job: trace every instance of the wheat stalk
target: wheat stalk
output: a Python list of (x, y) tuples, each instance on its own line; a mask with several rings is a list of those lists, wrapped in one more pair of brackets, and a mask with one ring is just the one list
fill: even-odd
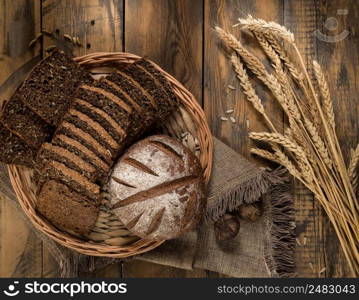
[(332, 162), (329, 156), (328, 150), (319, 134), (318, 130), (315, 126), (309, 119), (305, 118), (305, 124), (310, 134), (314, 144), (318, 152), (326, 165), (330, 168), (332, 167)]
[(273, 144), (277, 144), (283, 146), (287, 150), (294, 154), (298, 160), (298, 164), (303, 174), (305, 181), (309, 183), (313, 181), (312, 174), (307, 158), (303, 149), (291, 139), (282, 135), (278, 133), (258, 132), (251, 132), (249, 135), (250, 138), (254, 140), (267, 142)]
[(330, 95), (329, 89), (327, 83), (327, 82), (321, 68), (317, 61), (313, 60), (313, 67), (316, 79), (317, 79), (318, 84), (321, 96), (323, 100), (324, 109), (325, 113), (329, 120), (329, 122), (333, 129), (335, 128), (335, 121), (333, 105)]
[(232, 34), (226, 32), (219, 27), (215, 27), (219, 37), (220, 37), (227, 47), (232, 48), (242, 59), (250, 70), (271, 90), (274, 95), (280, 99), (282, 99), (281, 91), (280, 85), (275, 77), (271, 74), (266, 71), (265, 67), (257, 57), (252, 54), (244, 47), (240, 41), (235, 38)]
[(246, 98), (261, 115), (263, 115), (263, 116), (267, 123), (270, 128), (274, 131), (276, 131), (275, 126), (274, 126), (265, 112), (262, 102), (258, 96), (252, 85), (244, 68), (239, 58), (236, 54), (232, 54), (231, 59), (232, 64), (235, 71), (239, 80), (244, 93), (247, 97)]
[[(359, 205), (355, 196), (354, 187), (357, 188), (358, 182), (357, 168), (359, 157), (359, 145), (353, 153), (351, 161), (347, 170), (345, 165), (339, 142), (335, 132), (335, 122), (332, 104), (327, 83), (318, 62), (313, 62), (315, 77), (318, 84), (314, 85), (295, 42), (293, 34), (281, 26), (272, 22), (263, 21), (250, 16), (245, 19), (240, 19), (240, 24), (255, 35), (261, 47), (272, 64), (273, 71), (267, 71), (262, 62), (250, 52), (232, 35), (217, 27), (218, 34), (225, 44), (235, 51), (237, 55), (231, 57), (232, 64), (248, 101), (259, 111), (269, 125), (271, 121), (258, 95), (252, 96), (255, 91), (246, 72), (247, 67), (272, 93), (274, 97), (279, 102), (288, 118), (289, 126), (285, 131), (286, 135), (281, 135), (274, 127), (268, 126), (272, 132), (251, 133), (250, 138), (267, 143), (271, 146), (272, 151), (255, 148), (251, 150), (252, 153), (285, 166), (292, 175), (303, 183), (313, 192), (315, 197), (323, 207), (337, 235), (353, 277), (359, 275)], [(289, 44), (292, 48), (299, 63), (299, 70), (285, 51), (282, 41)], [(297, 87), (302, 93), (298, 94)]]
[(257, 19), (253, 18), (250, 14), (248, 17), (244, 19), (245, 18), (239, 18), (238, 20), (241, 25), (245, 28), (247, 28), (252, 31), (264, 34), (274, 34), (287, 41), (291, 43), (294, 42), (294, 37), (293, 33), (288, 30), (284, 27), (274, 22), (267, 22), (262, 19)]
[(357, 191), (359, 182), (358, 177), (359, 159), (359, 143), (356, 148), (356, 149), (351, 151), (351, 157), (350, 162), (348, 167), (348, 171), (349, 177), (355, 190)]

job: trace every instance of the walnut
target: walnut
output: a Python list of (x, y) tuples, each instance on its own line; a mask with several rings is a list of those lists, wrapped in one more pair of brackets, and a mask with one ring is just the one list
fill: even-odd
[(236, 215), (241, 219), (248, 221), (252, 221), (253, 222), (258, 220), (259, 218), (263, 213), (263, 211), (261, 203), (257, 202), (256, 203), (250, 204), (244, 204), (239, 207), (236, 211)]
[(214, 229), (217, 241), (225, 241), (230, 240), (236, 237), (239, 231), (240, 227), (240, 222), (238, 218), (234, 215), (229, 213), (224, 214), (219, 220), (215, 222), (214, 227)]

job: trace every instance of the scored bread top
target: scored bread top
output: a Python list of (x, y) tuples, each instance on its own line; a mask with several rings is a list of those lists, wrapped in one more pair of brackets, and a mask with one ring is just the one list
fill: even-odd
[(167, 136), (152, 136), (141, 141), (131, 147), (115, 166), (109, 182), (109, 190), (113, 207), (120, 220), (135, 234), (144, 238), (157, 240), (174, 238), (191, 229), (200, 221), (205, 204), (203, 175), (199, 161), (190, 151), (177, 141)]

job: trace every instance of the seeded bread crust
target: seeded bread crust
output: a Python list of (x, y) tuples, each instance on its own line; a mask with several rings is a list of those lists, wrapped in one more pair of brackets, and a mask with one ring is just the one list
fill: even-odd
[(135, 82), (137, 86), (140, 86), (145, 94), (149, 95), (149, 97), (154, 105), (157, 119), (164, 120), (168, 115), (169, 111), (171, 111), (173, 107), (169, 100), (167, 95), (163, 89), (161, 85), (157, 85), (157, 84), (150, 75), (134, 64), (130, 64), (125, 67), (117, 72), (123, 76), (127, 76), (128, 80)]
[(21, 100), (19, 95), (16, 92), (13, 97), (5, 104), (0, 120), (0, 122), (12, 132), (25, 141), (25, 143), (29, 145), (35, 149), (39, 149), (42, 143), (50, 140), (52, 135), (54, 131), (54, 128), (50, 126), (24, 104)]
[(92, 182), (80, 173), (68, 167), (64, 164), (58, 161), (52, 160), (46, 166), (41, 172), (42, 177), (41, 182), (46, 182), (52, 179), (56, 181), (60, 182), (68, 186), (72, 189), (92, 200), (91, 204), (92, 203), (97, 206), (100, 204), (100, 187), (96, 184)]
[(92, 182), (94, 182), (98, 175), (96, 168), (91, 164), (74, 153), (60, 146), (55, 145), (48, 143), (44, 143), (40, 149), (37, 155), (38, 166), (39, 170), (43, 169), (52, 161), (56, 161), (62, 163), (67, 166), (67, 167), (76, 171), (86, 178)]
[(109, 191), (113, 208), (119, 218), (131, 232), (143, 238), (157, 240), (174, 238), (192, 229), (200, 222), (205, 206), (205, 195), (203, 173), (199, 161), (190, 151), (177, 141), (167, 136), (152, 136), (132, 146), (121, 158), (114, 168), (109, 181)]
[(140, 59), (135, 62), (135, 65), (137, 65), (150, 74), (160, 83), (165, 90), (167, 95), (171, 101), (171, 102), (173, 106), (177, 106), (179, 103), (179, 101), (174, 92), (172, 87), (168, 80), (164, 77), (162, 73), (157, 70), (151, 62), (145, 59)]
[(77, 127), (71, 123), (64, 121), (59, 127), (54, 135), (56, 136), (61, 134), (80, 142), (80, 143), (93, 152), (101, 159), (105, 161), (106, 163), (111, 165), (115, 159), (112, 155), (110, 151), (104, 147), (99, 143), (90, 135), (81, 129)]
[(81, 83), (93, 81), (89, 74), (70, 58), (65, 55), (62, 51), (55, 49), (49, 56), (41, 61), (31, 72), (18, 91), (19, 95), (24, 103), (50, 125), (57, 126), (70, 105), (74, 94), (77, 88)]
[(58, 146), (64, 148), (73, 153), (85, 161), (90, 163), (96, 170), (96, 179), (100, 184), (104, 184), (107, 180), (109, 171), (110, 170), (110, 166), (93, 152), (88, 148), (78, 141), (64, 135), (60, 135), (56, 136), (52, 141), (52, 145)]
[(49, 221), (60, 229), (76, 234), (85, 235), (89, 233), (94, 226), (98, 217), (99, 208), (91, 204), (90, 200), (61, 183), (51, 180), (43, 185), (38, 199), (37, 208), (39, 212), (49, 220)]
[[(84, 100), (91, 104), (93, 106), (102, 110), (112, 118), (123, 130), (125, 134), (131, 126), (131, 122), (132, 108), (130, 107), (120, 99), (116, 95), (109, 93), (101, 88), (98, 83), (90, 86), (88, 85), (82, 86), (77, 90), (76, 97), (77, 98)], [(88, 90), (94, 88), (99, 92), (95, 92), (92, 90)], [(119, 105), (121, 102), (122, 106)], [(123, 136), (120, 138), (124, 138)]]
[(12, 164), (23, 165), (28, 167), (33, 168), (36, 163), (36, 151), (32, 148), (27, 145), (23, 140), (13, 133), (0, 123), (0, 161), (6, 164)]
[(118, 86), (136, 103), (141, 107), (142, 111), (141, 116), (139, 120), (135, 118), (131, 127), (129, 134), (134, 137), (142, 133), (155, 122), (156, 108), (147, 95), (137, 86), (130, 80), (129, 80), (124, 76), (120, 73), (113, 73), (102, 80), (109, 85), (112, 83)]
[(112, 137), (119, 143), (121, 143), (125, 134), (121, 126), (119, 126), (113, 118), (104, 111), (92, 105), (86, 101), (81, 99), (75, 99), (72, 107), (77, 110), (88, 116), (100, 124), (104, 128), (105, 128)]
[(98, 128), (94, 128), (91, 124), (82, 118), (81, 119), (79, 118), (81, 117), (68, 113), (64, 119), (64, 121), (66, 121), (81, 129), (85, 132), (90, 135), (105, 149), (106, 149), (111, 152), (112, 157), (116, 157), (120, 148), (120, 144), (111, 137), (108, 133), (101, 125), (96, 122), (98, 126), (99, 128), (100, 126), (102, 132), (100, 132)]

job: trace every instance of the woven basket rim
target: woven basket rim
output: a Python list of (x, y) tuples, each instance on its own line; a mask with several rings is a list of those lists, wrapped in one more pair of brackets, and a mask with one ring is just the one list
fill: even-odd
[[(152, 250), (160, 245), (165, 241), (153, 241), (141, 239), (129, 245), (123, 246), (113, 246), (82, 240), (65, 232), (61, 231), (52, 225), (36, 211), (34, 197), (30, 187), (30, 182), (25, 168), (15, 165), (8, 165), (9, 176), (20, 206), (36, 228), (53, 240), (66, 247), (83, 254), (94, 256), (102, 256), (116, 258), (123, 258), (143, 253)], [(191, 116), (192, 122), (196, 125), (197, 135), (201, 150), (200, 161), (204, 171), (205, 182), (208, 184), (211, 174), (213, 155), (213, 140), (204, 112), (192, 94), (179, 82), (155, 63), (151, 61), (156, 68), (168, 79), (172, 86), (177, 97), (181, 100), (181, 104), (186, 108), (186, 112)], [(142, 57), (133, 54), (124, 52), (97, 52), (74, 58), (76, 62), (87, 67), (125, 62), (130, 63)]]

